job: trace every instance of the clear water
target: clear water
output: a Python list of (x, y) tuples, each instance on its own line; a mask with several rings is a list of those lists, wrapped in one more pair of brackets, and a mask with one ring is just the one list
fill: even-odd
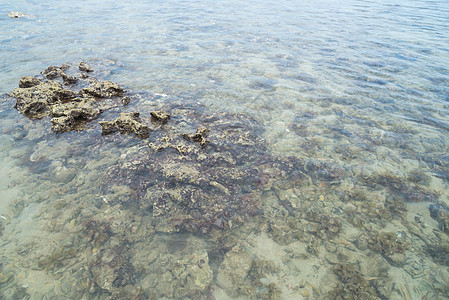
[[(49, 120), (28, 120), (13, 108), (14, 102), (6, 97), (0, 108), (0, 212), (1, 216), (0, 297), (7, 299), (108, 299), (140, 295), (144, 298), (216, 298), (330, 299), (344, 282), (343, 298), (355, 293), (350, 287), (352, 282), (374, 292), (366, 297), (389, 299), (449, 299), (449, 209), (449, 38), (449, 2), (420, 0), (328, 1), (144, 1), (18, 1), (0, 4), (0, 94), (12, 92), (21, 77), (35, 75), (48, 66), (84, 60), (107, 65), (103, 78), (119, 83), (128, 90), (147, 93), (168, 101), (183, 101), (190, 104), (201, 103), (211, 110), (246, 114), (255, 118), (265, 129), (263, 136), (272, 154), (284, 158), (291, 156), (339, 166), (345, 173), (336, 183), (314, 180), (266, 191), (261, 197), (263, 216), (227, 233), (220, 232), (209, 235), (182, 233), (164, 234), (153, 232), (151, 221), (141, 216), (132, 217), (126, 208), (108, 205), (99, 187), (105, 170), (146, 143), (131, 136), (92, 145), (88, 135), (98, 137), (98, 127), (83, 133), (52, 134), (48, 129)], [(114, 226), (136, 226), (132, 235), (115, 241), (129, 245), (123, 251), (134, 269), (134, 279), (120, 287), (106, 285), (115, 274), (107, 268), (93, 268), (95, 261), (109, 255), (110, 244), (93, 244), (82, 222), (91, 219), (101, 223), (114, 219), (123, 223)], [(178, 259), (189, 266), (206, 254), (214, 279), (193, 288), (188, 280), (181, 284), (174, 273), (163, 277)], [(242, 266), (243, 277), (231, 287), (223, 283), (222, 261), (231, 257), (233, 247), (244, 250), (251, 259), (250, 272)], [(329, 234), (329, 228), (315, 229), (323, 223), (321, 215), (332, 215), (342, 223), (341, 230), (335, 235)], [(11, 19), (6, 14), (14, 9), (29, 14), (26, 18)], [(338, 265), (359, 281), (355, 283), (344, 279)], [(287, 200), (297, 213), (292, 217), (282, 201)], [(382, 233), (395, 235), (393, 239), (382, 239)], [(116, 192), (121, 197), (129, 197), (126, 191)], [(436, 217), (428, 207), (437, 207)], [(141, 100), (138, 105), (154, 105)]]

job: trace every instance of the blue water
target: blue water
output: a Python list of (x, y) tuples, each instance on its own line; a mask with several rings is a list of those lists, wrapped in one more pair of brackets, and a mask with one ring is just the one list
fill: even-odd
[[(304, 198), (333, 199), (332, 206), (341, 207), (342, 195), (358, 188), (351, 176), (391, 175), (396, 178), (409, 178), (424, 174), (428, 179), (412, 183), (431, 196), (405, 202), (406, 213), (401, 220), (387, 220), (382, 226), (371, 220), (376, 231), (407, 232), (409, 248), (404, 263), (393, 263), (386, 278), (394, 284), (385, 288), (390, 299), (422, 299), (449, 299), (449, 267), (446, 259), (415, 249), (432, 248), (429, 243), (442, 246), (442, 256), (449, 254), (447, 231), (429, 214), (428, 204), (437, 202), (449, 207), (449, 1), (401, 0), (368, 0), (230, 1), (102, 1), (28, 1), (18, 0), (10, 3), (0, 2), (0, 94), (11, 92), (22, 76), (32, 76), (49, 66), (85, 61), (107, 65), (103, 78), (119, 83), (128, 90), (149, 93), (163, 98), (203, 104), (212, 110), (249, 114), (265, 127), (264, 137), (271, 152), (282, 157), (292, 156), (335, 163), (341, 166), (348, 172), (337, 192), (322, 191), (318, 182), (303, 190), (292, 202), (299, 208)], [(44, 190), (45, 184), (35, 182), (33, 175), (22, 170), (18, 162), (28, 155), (51, 157), (55, 161), (68, 162), (67, 155), (71, 135), (51, 139), (53, 144), (46, 146), (30, 137), (42, 123), (27, 121), (13, 109), (13, 102), (2, 103), (0, 127), (2, 144), (0, 162), (3, 171), (0, 203), (4, 236), (29, 215), (39, 221), (40, 202), (25, 188), (15, 190), (13, 181), (33, 182)], [(16, 236), (0, 247), (9, 247), (0, 266), (0, 274), (15, 274), (5, 283), (0, 282), (0, 290), (6, 295), (22, 295), (22, 299), (41, 299), (46, 293), (58, 298), (80, 295), (56, 288), (58, 280), (50, 276), (41, 282), (35, 279), (37, 275), (22, 271), (12, 272), (11, 262), (23, 239), (36, 239), (31, 232), (29, 237)], [(285, 263), (271, 280), (281, 287), (274, 299), (322, 299), (326, 293), (324, 272), (313, 281), (313, 272), (293, 270)], [(395, 188), (382, 181), (383, 188), (360, 188), (369, 194), (374, 192), (371, 205), (351, 203), (360, 210), (383, 206), (389, 197), (397, 197)], [(344, 230), (339, 237), (355, 245), (353, 233), (360, 229), (342, 216)], [(423, 243), (405, 221), (413, 222), (416, 216), (425, 220), (420, 229), (431, 240)], [(234, 295), (218, 284), (215, 279), (211, 286), (216, 292), (213, 296), (203, 291), (202, 296), (225, 300)], [(323, 254), (308, 258), (307, 263), (327, 266)], [(99, 160), (116, 155), (118, 150), (108, 148), (94, 158)], [(25, 18), (11, 19), (7, 15), (12, 10), (28, 14)], [(423, 270), (413, 278), (413, 263), (424, 265)], [(254, 247), (246, 246), (253, 257), (264, 256)], [(88, 297), (101, 297), (99, 291), (89, 294), (90, 282), (84, 289)], [(17, 134), (18, 123), (32, 134)], [(22, 199), (26, 199), (18, 213), (13, 209)], [(276, 253), (287, 249), (269, 243)], [(366, 278), (379, 276), (361, 271)], [(77, 183), (77, 190), (83, 190), (83, 183)], [(13, 292), (19, 286), (27, 292)], [(236, 296), (246, 299), (249, 295), (242, 293)], [(432, 263), (438, 265), (437, 272), (432, 269)], [(287, 251), (296, 251), (293, 243)], [(300, 289), (300, 281), (308, 281)], [(322, 292), (313, 292), (312, 285)], [(42, 286), (56, 287), (50, 291)]]

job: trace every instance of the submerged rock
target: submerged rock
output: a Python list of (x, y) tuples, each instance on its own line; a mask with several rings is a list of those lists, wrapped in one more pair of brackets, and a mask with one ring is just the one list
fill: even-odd
[(183, 134), (183, 136), (186, 140), (194, 142), (198, 142), (202, 148), (206, 147), (209, 142), (206, 138), (208, 134), (208, 132), (207, 128), (203, 127), (199, 127), (201, 128), (198, 128), (195, 134), (190, 134), (192, 135), (187, 134)]
[(135, 133), (140, 137), (145, 138), (149, 136), (150, 130), (148, 126), (142, 123), (138, 112), (132, 112), (130, 113), (121, 113), (117, 119), (113, 121), (104, 121), (99, 123), (102, 127), (103, 135), (105, 135), (119, 131), (119, 132), (123, 134), (128, 133)]
[(429, 207), (430, 216), (438, 222), (439, 224), (440, 229), (444, 232), (449, 233), (449, 207), (439, 203), (434, 203), (436, 204), (430, 204)]
[[(135, 207), (141, 212), (149, 210), (153, 213), (155, 230), (163, 232), (176, 232), (182, 230), (208, 232), (214, 227), (226, 229), (242, 223), (248, 217), (258, 214), (258, 203), (254, 194), (260, 187), (254, 177), (260, 172), (257, 168), (264, 159), (270, 164), (272, 159), (266, 156), (266, 150), (262, 139), (258, 137), (259, 125), (246, 115), (220, 113), (201, 116), (181, 112), (175, 118), (181, 122), (199, 124), (201, 129), (187, 140), (176, 126), (168, 126), (162, 131), (154, 131), (149, 146), (153, 150), (150, 155), (132, 158), (128, 161), (110, 168), (105, 177), (105, 189), (109, 185), (128, 185), (135, 193), (136, 198), (121, 198), (119, 202), (128, 207)], [(205, 137), (205, 132), (209, 132), (209, 145), (203, 148), (200, 141)]]
[(239, 291), (239, 287), (245, 280), (251, 268), (252, 263), (252, 259), (250, 255), (243, 249), (237, 246), (236, 246), (227, 253), (226, 254), (223, 261), (218, 270), (217, 278), (217, 282), (219, 286), (220, 286), (232, 295), (237, 296)]

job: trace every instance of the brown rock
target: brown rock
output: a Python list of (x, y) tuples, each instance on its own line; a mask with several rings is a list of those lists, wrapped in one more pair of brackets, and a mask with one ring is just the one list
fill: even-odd
[(84, 62), (80, 62), (79, 66), (79, 70), (83, 72), (92, 72), (94, 71), (88, 64)]
[(92, 96), (100, 98), (110, 98), (116, 96), (120, 96), (126, 91), (122, 88), (116, 83), (107, 80), (102, 82), (99, 81), (95, 81), (90, 87), (82, 89), (80, 93), (87, 96)]
[(22, 77), (19, 82), (19, 88), (29, 88), (40, 84), (41, 82), (40, 80), (34, 77), (28, 76), (24, 77)]
[(152, 121), (156, 123), (165, 124), (166, 124), (168, 120), (169, 120), (171, 116), (166, 112), (161, 110), (157, 111), (150, 112), (150, 113), (152, 117)]
[(60, 67), (55, 66), (51, 66), (47, 68), (41, 73), (47, 78), (50, 79), (54, 79), (59, 77), (62, 76), (62, 75), (66, 69), (64, 66)]
[(21, 84), (21, 86), (30, 86), (26, 88), (19, 87), (13, 91), (13, 95), (16, 99), (16, 109), (27, 116), (33, 118), (40, 118), (48, 114), (49, 106), (56, 103), (69, 100), (75, 97), (75, 93), (63, 88), (60, 83), (54, 81), (42, 82), (39, 84), (32, 86), (31, 85), (38, 82), (28, 79), (24, 79)]
[(142, 123), (138, 112), (133, 112), (129, 113), (121, 113), (119, 117), (113, 121), (107, 121), (99, 122), (102, 127), (103, 133), (104, 135), (116, 132), (118, 131), (123, 134), (126, 133), (133, 133), (137, 134), (140, 138), (145, 138), (149, 136), (150, 130), (148, 126)]
[(203, 148), (206, 147), (209, 142), (210, 141), (206, 139), (208, 132), (207, 128), (203, 127), (201, 127), (197, 129), (196, 133), (191, 135), (187, 134), (184, 134), (182, 135), (186, 140), (194, 142), (199, 142), (201, 147)]
[(129, 98), (131, 97), (126, 96), (122, 98), (122, 102), (124, 106), (128, 105), (129, 104), (131, 99)]
[(82, 130), (85, 122), (95, 119), (100, 114), (100, 110), (94, 99), (77, 99), (68, 103), (58, 104), (51, 107), (52, 123), (52, 130), (56, 132), (64, 132), (74, 130)]
[(65, 84), (75, 84), (79, 81), (78, 80), (76, 77), (70, 76), (69, 76), (63, 72), (62, 74), (61, 72), (61, 75)]

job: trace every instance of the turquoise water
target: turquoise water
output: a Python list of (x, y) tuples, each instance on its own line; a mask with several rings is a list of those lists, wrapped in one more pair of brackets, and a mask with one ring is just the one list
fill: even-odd
[[(0, 3), (0, 95), (13, 91), (22, 76), (34, 76), (49, 66), (86, 61), (98, 70), (98, 77), (116, 82), (134, 94), (130, 108), (144, 113), (161, 108), (177, 111), (191, 110), (195, 114), (238, 113), (252, 119), (270, 155), (286, 162), (291, 157), (305, 162), (300, 181), (281, 167), (265, 168), (251, 160), (269, 180), (269, 187), (253, 191), (261, 209), (257, 216), (229, 229), (217, 228), (210, 232), (160, 232), (150, 214), (125, 205), (121, 199), (133, 198), (132, 191), (123, 187), (112, 190), (104, 178), (109, 170), (144, 154), (149, 141), (122, 135), (102, 139), (99, 124), (89, 126), (85, 131), (56, 134), (50, 131), (50, 119), (29, 120), (14, 109), (14, 99), (4, 95), (0, 108), (0, 235), (0, 299), (108, 299), (151, 298), (232, 299), (334, 299), (331, 295), (359, 299), (449, 299), (449, 188), (449, 3), (445, 1), (259, 1), (255, 3), (240, 1), (130, 1), (122, 3), (111, 1), (17, 1), (11, 4)], [(125, 272), (116, 267), (102, 267), (107, 257), (121, 257)], [(12, 19), (6, 15), (13, 10), (29, 14), (24, 18)], [(205, 261), (212, 275), (191, 267)], [(235, 262), (239, 267), (234, 278), (224, 270)], [(131, 275), (127, 282), (116, 283), (117, 273)], [(176, 274), (177, 261), (187, 269)], [(115, 111), (105, 114), (104, 119), (119, 113)], [(356, 294), (353, 284), (366, 294)]]

